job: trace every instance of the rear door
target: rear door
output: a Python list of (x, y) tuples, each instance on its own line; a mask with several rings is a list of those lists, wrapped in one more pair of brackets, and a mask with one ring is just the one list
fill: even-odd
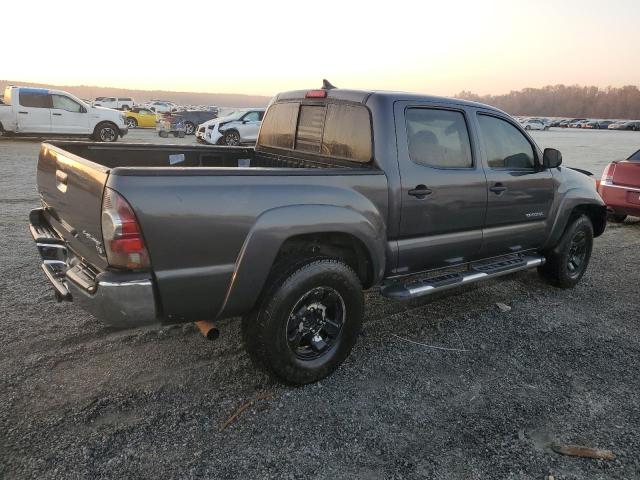
[(483, 236), (482, 256), (494, 256), (541, 247), (546, 239), (548, 216), (554, 196), (553, 178), (549, 170), (541, 168), (541, 160), (539, 152), (532, 141), (512, 119), (492, 112), (479, 112), (476, 117), (488, 187), (487, 192), (488, 199), (486, 219)]
[(20, 133), (51, 133), (51, 98), (47, 90), (41, 89), (20, 88), (18, 91), (18, 103), (16, 106), (17, 122), (18, 128)]
[(464, 109), (445, 104), (396, 102), (395, 111), (398, 158), (401, 181), (401, 212), (398, 267), (395, 273), (402, 274), (440, 267), (452, 266), (476, 259), (482, 243), (482, 231), (487, 205), (486, 181), (475, 139), (469, 125), (468, 114)]
[(73, 99), (67, 96), (59, 94), (51, 94), (52, 101), (51, 118), (51, 129), (52, 133), (74, 134), (85, 134), (89, 133), (89, 116), (85, 108)]

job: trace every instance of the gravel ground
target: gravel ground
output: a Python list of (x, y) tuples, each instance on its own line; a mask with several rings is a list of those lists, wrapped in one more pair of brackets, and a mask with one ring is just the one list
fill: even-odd
[[(610, 226), (595, 244), (591, 266), (580, 285), (569, 292), (546, 286), (530, 271), (410, 304), (393, 303), (370, 291), (363, 334), (349, 359), (330, 379), (302, 388), (287, 388), (274, 383), (252, 367), (241, 345), (238, 321), (222, 321), (220, 340), (208, 343), (191, 325), (124, 331), (110, 330), (72, 304), (57, 304), (40, 270), (39, 258), (26, 227), (28, 211), (38, 205), (34, 176), (38, 142), (4, 140), (0, 142), (0, 266), (4, 280), (0, 284), (0, 478), (302, 478), (306, 479), (469, 478), (542, 479), (552, 473), (557, 479), (640, 478), (640, 315), (638, 306), (640, 277), (640, 220)], [(553, 442), (611, 449), (617, 457), (612, 461), (564, 457), (550, 451)], [(240, 406), (255, 401), (224, 430), (222, 425)], [(407, 342), (403, 339), (463, 351), (445, 351)], [(509, 304), (511, 311), (501, 312), (495, 303)], [(143, 138), (141, 131), (128, 138)]]

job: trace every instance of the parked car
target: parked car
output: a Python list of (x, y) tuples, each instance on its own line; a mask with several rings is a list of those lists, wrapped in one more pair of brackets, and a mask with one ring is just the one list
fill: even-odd
[[(345, 360), (358, 337), (364, 314), (364, 290), (380, 284), (382, 296), (398, 300), (409, 300), (518, 271), (538, 268), (543, 279), (561, 288), (575, 287), (587, 269), (594, 238), (604, 233), (607, 211), (590, 178), (569, 168), (561, 168), (561, 152), (548, 147), (542, 152), (518, 122), (496, 108), (466, 101), (410, 94), (325, 88), (277, 94), (265, 114), (256, 147), (149, 145), (112, 145), (97, 149), (90, 144), (57, 142), (43, 144), (37, 167), (37, 187), (45, 207), (30, 213), (31, 233), (44, 260), (43, 269), (60, 300), (72, 300), (110, 324), (128, 327), (149, 323), (173, 323), (241, 317), (244, 343), (256, 365), (288, 383), (305, 384), (326, 377)], [(57, 172), (62, 172), (68, 180), (61, 191)]]
[(135, 107), (130, 110), (126, 112), (126, 121), (128, 128), (132, 128), (143, 127), (143, 128), (154, 127), (156, 126), (156, 113), (146, 108), (140, 107)]
[(144, 106), (149, 109), (157, 113), (161, 113), (170, 112), (176, 110), (178, 106), (172, 102), (157, 100), (152, 100), (152, 101), (145, 103)]
[(640, 121), (620, 121), (622, 122), (617, 122), (609, 126), (609, 129), (620, 130), (625, 130), (640, 131)]
[(223, 145), (236, 146), (242, 144), (256, 143), (256, 141), (265, 110), (264, 108), (257, 108), (253, 109), (244, 109), (233, 112), (224, 117), (221, 117), (205, 122), (199, 126), (196, 135), (196, 140), (201, 143), (217, 145)]
[(122, 110), (129, 110), (133, 108), (135, 103), (133, 99), (129, 97), (98, 97), (93, 101), (93, 106), (99, 107), (98, 106), (115, 109)]
[(163, 114), (162, 121), (169, 120), (175, 123), (180, 122), (184, 125), (185, 133), (187, 135), (192, 135), (196, 133), (196, 130), (199, 125), (211, 120), (217, 118), (217, 111), (212, 111), (189, 110), (187, 111), (172, 112), (169, 117), (167, 114)]
[(587, 123), (590, 120), (586, 119), (575, 119), (571, 121), (570, 121), (567, 126), (570, 128), (582, 128), (583, 124)]
[(4, 92), (4, 105), (0, 106), (0, 134), (22, 135), (71, 136), (78, 136), (89, 137), (98, 141), (113, 142), (126, 134), (128, 130), (122, 112), (110, 109), (88, 105), (78, 98), (64, 91), (25, 87), (7, 86)]
[(536, 119), (530, 119), (523, 122), (522, 121), (522, 125), (525, 130), (548, 130), (549, 128), (542, 120)]
[(593, 120), (588, 122), (583, 125), (583, 128), (588, 129), (607, 129), (610, 124), (614, 123), (613, 121), (609, 120)]
[(624, 160), (611, 162), (605, 169), (602, 175), (598, 190), (600, 194), (607, 206), (609, 213), (609, 219), (615, 222), (621, 222), (625, 220), (628, 215), (636, 216), (640, 217), (640, 149)]

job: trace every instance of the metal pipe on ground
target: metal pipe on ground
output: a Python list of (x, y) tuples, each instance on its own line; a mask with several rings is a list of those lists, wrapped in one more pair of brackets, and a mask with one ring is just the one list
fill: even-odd
[(197, 327), (203, 336), (209, 340), (214, 340), (218, 338), (220, 334), (219, 329), (215, 326), (213, 322), (204, 320), (194, 322)]

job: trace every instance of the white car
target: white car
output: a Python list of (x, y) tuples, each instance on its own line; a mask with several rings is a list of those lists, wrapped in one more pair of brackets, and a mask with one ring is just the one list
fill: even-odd
[(200, 124), (196, 132), (196, 138), (197, 142), (218, 145), (236, 145), (252, 143), (256, 142), (261, 123), (265, 112), (265, 108), (254, 108), (250, 109), (244, 109), (235, 111), (223, 117), (219, 117)]
[(548, 130), (549, 126), (545, 124), (542, 120), (536, 119), (529, 119), (522, 122), (522, 125), (525, 130)]
[(177, 109), (179, 107), (175, 103), (161, 100), (153, 100), (146, 103), (143, 106), (157, 113), (162, 113), (171, 112)]
[(135, 103), (133, 98), (127, 97), (97, 97), (93, 102), (93, 106), (98, 107), (98, 106), (115, 109), (122, 110), (131, 110), (134, 106)]
[(0, 135), (43, 135), (80, 136), (89, 137), (97, 141), (112, 142), (125, 135), (128, 131), (124, 114), (116, 110), (92, 106), (67, 92), (38, 88), (9, 86), (5, 88), (3, 103), (0, 107)]

